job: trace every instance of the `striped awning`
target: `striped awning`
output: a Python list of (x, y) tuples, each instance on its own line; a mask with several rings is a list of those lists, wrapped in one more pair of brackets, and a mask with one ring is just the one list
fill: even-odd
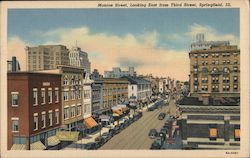
[(30, 150), (42, 150), (46, 149), (46, 148), (42, 142), (40, 141), (36, 141), (38, 142), (35, 142), (31, 144), (30, 145)]
[(26, 150), (27, 148), (26, 144), (13, 144), (11, 148), (11, 150)]
[(89, 129), (94, 127), (98, 125), (96, 121), (91, 117), (87, 117), (89, 118), (84, 119), (84, 124), (85, 122), (86, 128), (88, 128)]
[(48, 137), (48, 146), (54, 146), (59, 144), (60, 142), (60, 140), (56, 137), (58, 136), (50, 136), (52, 137)]
[(77, 141), (78, 140), (79, 132), (73, 131), (59, 131), (56, 133), (56, 137), (61, 141)]

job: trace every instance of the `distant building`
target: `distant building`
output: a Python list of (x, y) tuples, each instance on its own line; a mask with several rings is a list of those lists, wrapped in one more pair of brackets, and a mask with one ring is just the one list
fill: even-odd
[(94, 81), (90, 79), (88, 72), (87, 74), (86, 72), (84, 77), (83, 84), (83, 105), (84, 113), (83, 115), (84, 119), (92, 116), (92, 86), (91, 86)]
[(61, 101), (61, 74), (54, 74), (23, 72), (10, 72), (7, 74), (8, 100), (7, 112), (8, 136), (8, 150), (42, 150), (57, 146), (56, 150), (60, 141), (56, 136), (55, 136), (61, 125), (62, 118)]
[(190, 92), (192, 96), (199, 96), (203, 95), (214, 96), (219, 96), (226, 97), (224, 96), (233, 97), (240, 97), (240, 51), (237, 47), (233, 45), (219, 46), (212, 46), (208, 49), (202, 50), (193, 50), (189, 52), (190, 66)]
[(128, 88), (128, 98), (131, 99), (135, 100), (138, 103), (146, 103), (150, 98), (152, 94), (151, 85), (150, 86), (150, 81), (146, 80), (142, 78), (129, 76), (125, 76), (121, 78), (127, 79), (129, 83)]
[(79, 67), (83, 68), (86, 72), (90, 74), (91, 68), (91, 64), (88, 58), (88, 54), (87, 53), (82, 51), (81, 48), (77, 47), (73, 47), (70, 51), (69, 56), (70, 65), (72, 66)]
[(105, 71), (104, 73), (104, 77), (109, 78), (119, 78), (123, 76), (136, 76), (136, 71), (135, 73), (134, 67), (130, 67), (129, 66), (128, 71), (122, 71), (121, 68), (117, 67), (115, 67), (111, 70), (113, 71)]
[(28, 71), (38, 71), (43, 70), (56, 69), (57, 67), (57, 65), (69, 65), (69, 50), (65, 47), (67, 46), (59, 45), (38, 45), (40, 46), (32, 47), (27, 47), (25, 48), (26, 52), (26, 56), (27, 68)]
[(164, 93), (166, 92), (166, 80), (164, 78), (160, 78), (159, 81), (159, 92), (163, 94)]
[(180, 127), (180, 132), (182, 141), (182, 145), (184, 149), (235, 149), (240, 149), (240, 103), (239, 98), (210, 98), (207, 100), (203, 100), (196, 97), (186, 97), (179, 101), (178, 104), (181, 115), (177, 123)]
[(126, 79), (116, 78), (103, 78), (101, 79), (103, 90), (103, 111), (105, 111), (107, 112), (111, 110), (111, 108), (115, 106), (124, 102), (128, 101), (128, 83), (129, 83)]
[(7, 66), (8, 72), (13, 72), (20, 71), (20, 66), (18, 61), (14, 55), (12, 58), (12, 60), (7, 61)]

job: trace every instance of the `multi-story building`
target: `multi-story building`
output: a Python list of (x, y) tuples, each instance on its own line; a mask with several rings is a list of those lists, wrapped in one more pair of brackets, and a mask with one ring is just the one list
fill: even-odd
[(164, 78), (160, 78), (159, 81), (159, 92), (161, 93), (165, 93), (166, 91), (166, 80)]
[(18, 61), (15, 56), (12, 56), (12, 60), (8, 60), (7, 63), (7, 71), (9, 72), (13, 72), (20, 71), (20, 65)]
[(134, 100), (138, 103), (140, 102), (143, 103), (147, 102), (150, 97), (151, 97), (152, 93), (150, 81), (144, 79), (139, 77), (138, 77), (125, 76), (121, 78), (127, 79), (129, 83), (128, 88), (128, 96), (129, 100), (130, 98)]
[(210, 96), (212, 95), (217, 97), (221, 96), (232, 97), (239, 97), (240, 87), (240, 50), (234, 45), (223, 45), (219, 46), (212, 46), (208, 49), (198, 50), (193, 50), (189, 52), (190, 64), (190, 92), (192, 96), (198, 96), (205, 95)]
[(84, 119), (85, 119), (92, 116), (92, 94), (93, 96), (92, 91), (92, 84), (94, 81), (90, 79), (90, 77), (88, 73), (85, 73), (85, 76), (83, 84), (83, 89), (84, 93), (83, 98), (84, 112), (84, 116), (83, 114)]
[(61, 75), (59, 74), (34, 73), (28, 72), (11, 72), (7, 74), (8, 100), (7, 114), (8, 134), (8, 149), (17, 150), (42, 150), (48, 148), (48, 146), (55, 146), (60, 142), (55, 136), (61, 124)]
[(27, 70), (30, 71), (36, 71), (43, 70), (56, 69), (57, 67), (57, 65), (69, 65), (69, 50), (65, 47), (67, 46), (59, 45), (38, 45), (40, 46), (32, 47), (27, 47), (25, 48), (26, 52), (26, 56)]
[(103, 110), (106, 111), (110, 111), (112, 107), (123, 102), (128, 101), (128, 82), (126, 79), (110, 78), (102, 78), (101, 81), (102, 81), (103, 93)]
[(73, 47), (70, 51), (69, 56), (70, 65), (73, 66), (82, 68), (88, 73), (92, 72), (91, 71), (91, 64), (88, 58), (88, 54), (87, 53), (82, 51), (81, 48), (77, 47)]
[(181, 113), (181, 118), (179, 124), (181, 130), (180, 131), (182, 141), (182, 145), (184, 149), (235, 149), (240, 149), (240, 106), (239, 98), (210, 98), (208, 102), (204, 100), (200, 100), (196, 97), (190, 97), (188, 98), (183, 98), (179, 103), (179, 108)]
[(112, 68), (112, 71), (105, 71), (104, 73), (104, 77), (109, 78), (119, 78), (123, 76), (136, 76), (136, 71), (135, 73), (134, 67), (130, 67), (129, 66), (128, 71), (122, 71), (120, 67), (116, 67)]
[(103, 82), (100, 80), (94, 80), (94, 82), (92, 84), (92, 114), (101, 114), (103, 111), (103, 86), (102, 88)]

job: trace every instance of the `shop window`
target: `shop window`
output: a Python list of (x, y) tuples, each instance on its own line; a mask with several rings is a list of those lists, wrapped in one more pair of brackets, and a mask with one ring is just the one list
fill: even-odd
[(235, 141), (240, 141), (240, 127), (236, 125), (235, 126), (234, 135)]

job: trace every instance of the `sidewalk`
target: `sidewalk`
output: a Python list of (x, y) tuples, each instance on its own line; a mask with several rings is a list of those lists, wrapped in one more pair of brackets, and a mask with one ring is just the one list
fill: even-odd
[[(116, 120), (113, 124), (106, 126), (108, 127), (103, 127), (101, 130), (91, 134), (89, 134), (85, 137), (81, 139), (76, 142), (74, 142), (61, 150), (76, 150), (77, 148), (77, 146), (81, 146), (82, 144), (86, 144), (91, 142), (95, 142), (95, 139), (104, 133), (109, 131), (109, 129), (111, 129), (115, 127), (117, 124), (118, 126), (118, 122)], [(126, 118), (127, 120), (128, 116), (125, 116), (125, 117), (120, 120), (119, 119), (119, 124), (120, 124), (124, 122)]]

